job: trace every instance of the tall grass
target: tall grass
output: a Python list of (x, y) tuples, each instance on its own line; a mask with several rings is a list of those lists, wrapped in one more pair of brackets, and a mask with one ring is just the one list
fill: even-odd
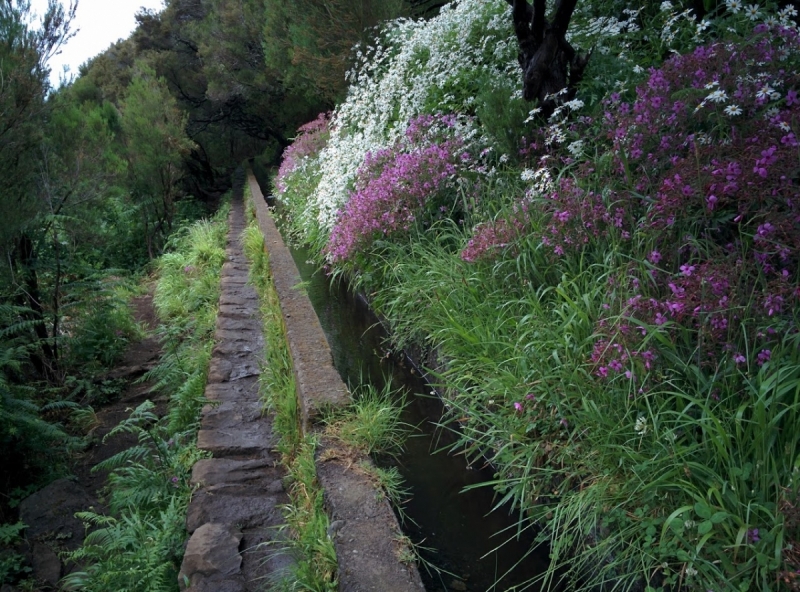
[(800, 457), (797, 438), (800, 415), (799, 334), (790, 331), (762, 366), (700, 365), (692, 334), (668, 336), (656, 326), (641, 325), (643, 349), (651, 348), (662, 363), (636, 376), (619, 375), (612, 380), (601, 379), (590, 359), (598, 336), (598, 322), (606, 313), (608, 287), (631, 263), (614, 248), (599, 258), (583, 254), (555, 267), (536, 245), (521, 243), (508, 248), (518, 254), (478, 266), (454, 258), (449, 244), (458, 228), (446, 226), (442, 242), (434, 236), (410, 244), (385, 245), (356, 281), (369, 290), (376, 307), (393, 322), (394, 337), (401, 345), (420, 340), (436, 346), (442, 366), (433, 370), (459, 437), (454, 447), (476, 464), (493, 463), (497, 478), (484, 484), (499, 491), (497, 507), (507, 503), (522, 512), (518, 529), (534, 529), (551, 550), (551, 567), (542, 577), (543, 583), (581, 590), (596, 586), (605, 589), (776, 589), (776, 578), (797, 539), (797, 528), (786, 529), (784, 515), (796, 505)]

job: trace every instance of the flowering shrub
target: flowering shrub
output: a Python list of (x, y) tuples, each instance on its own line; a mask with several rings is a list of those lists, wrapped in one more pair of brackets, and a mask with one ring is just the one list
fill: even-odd
[(411, 121), (404, 136), (391, 147), (368, 155), (360, 170), (353, 193), (338, 217), (326, 249), (327, 258), (334, 263), (352, 258), (356, 252), (365, 250), (377, 237), (392, 237), (409, 231), (415, 224), (428, 222), (434, 218), (453, 213), (458, 207), (455, 191), (456, 175), (473, 161), (462, 135), (458, 133), (458, 120), (452, 116), (420, 116)]
[[(770, 31), (760, 24), (748, 44), (717, 43), (671, 59), (661, 69), (653, 69), (646, 84), (638, 88), (634, 104), (625, 104), (612, 94), (605, 119), (615, 151), (618, 183), (633, 186), (625, 207), (638, 221), (636, 232), (641, 245), (652, 245), (645, 255), (646, 277), (639, 276), (626, 301), (609, 307), (618, 321), (601, 320), (600, 333), (608, 335), (609, 324), (620, 335), (601, 339), (592, 358), (599, 375), (606, 376), (622, 347), (635, 354), (644, 336), (632, 328), (636, 323), (675, 333), (680, 327), (693, 329), (704, 348), (704, 364), (718, 365), (725, 358), (762, 366), (771, 341), (780, 338), (785, 324), (780, 319), (796, 305), (798, 295), (797, 278), (800, 250), (800, 188), (796, 180), (798, 145), (794, 130), (800, 111), (797, 96), (798, 33), (782, 26)], [(737, 343), (743, 326), (750, 343)], [(741, 352), (750, 349), (749, 359)]]
[(280, 167), (274, 183), (278, 194), (283, 194), (288, 190), (287, 183), (289, 177), (305, 168), (313, 158), (315, 158), (327, 142), (329, 133), (330, 112), (320, 113), (316, 119), (298, 128), (298, 135), (290, 146), (284, 151)]
[(366, 156), (391, 147), (404, 136), (407, 124), (419, 115), (443, 112), (467, 112), (475, 91), (471, 81), (485, 73), (487, 79), (518, 80), (521, 88), (521, 72), (516, 60), (516, 43), (508, 15), (510, 8), (503, 0), (463, 0), (443, 6), (439, 15), (427, 21), (398, 20), (388, 24), (384, 31), (385, 42), (358, 53), (359, 63), (349, 75), (351, 85), (347, 100), (336, 108), (332, 119), (330, 139), (319, 158), (321, 178), (309, 200), (309, 206), (315, 218), (313, 223), (325, 232), (330, 232), (337, 220), (337, 213), (347, 202)]
[[(470, 263), (480, 260), (491, 260), (497, 257), (499, 251), (507, 247), (525, 232), (527, 224), (527, 215), (523, 213), (510, 218), (500, 218), (493, 221), (479, 223), (473, 230), (473, 235), (461, 253), (461, 259)], [(523, 204), (523, 208), (527, 211), (527, 206)]]

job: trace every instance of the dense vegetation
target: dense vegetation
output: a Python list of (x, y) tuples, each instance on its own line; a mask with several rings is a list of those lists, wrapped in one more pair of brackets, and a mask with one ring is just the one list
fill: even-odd
[[(51, 1), (46, 15), (36, 19), (27, 0), (0, 1), (0, 290), (0, 544), (16, 541), (24, 527), (16, 522), (18, 501), (55, 478), (67, 474), (91, 440), (94, 411), (119, 395), (124, 383), (107, 376), (130, 340), (142, 336), (125, 302), (149, 278), (159, 282), (155, 298), (168, 329), (161, 336), (167, 354), (156, 377), (161, 391), (176, 400), (167, 417), (153, 427), (154, 409), (141, 407), (120, 430), (141, 434), (144, 444), (104, 468), (117, 470), (106, 494), (113, 516), (84, 515), (100, 532), (75, 558), (88, 568), (71, 579), (72, 587), (121, 590), (145, 572), (154, 579), (150, 589), (175, 588), (174, 568), (185, 537), (180, 516), (185, 500), (156, 494), (159, 503), (144, 500), (153, 490), (141, 493), (167, 473), (167, 493), (186, 494), (182, 476), (193, 457), (192, 433), (204, 365), (202, 353), (215, 280), (204, 268), (217, 264), (218, 254), (209, 244), (219, 231), (191, 224), (218, 211), (234, 170), (247, 158), (257, 158), (260, 165), (275, 163), (296, 127), (343, 96), (351, 44), (369, 41), (379, 20), (435, 8), (436, 2), (362, 2), (357, 9), (346, 2), (306, 2), (304, 10), (290, 10), (281, 3), (258, 0), (169, 0), (162, 11), (137, 14), (137, 30), (82, 66), (77, 76), (54, 89), (49, 83), (48, 59), (71, 39), (77, 2)], [(330, 6), (343, 19), (335, 43), (298, 49), (323, 29), (313, 15)], [(20, 557), (0, 549), (0, 581), (7, 584), (25, 575)], [(142, 535), (159, 541), (160, 557), (154, 564), (134, 548)], [(168, 467), (142, 455), (171, 440)], [(325, 80), (302, 78), (312, 62), (329, 77)], [(207, 247), (197, 262), (180, 262)], [(133, 515), (131, 500), (141, 501)], [(139, 482), (142, 470), (150, 476)]]
[(631, 6), (615, 1), (579, 3), (567, 33), (572, 46), (594, 51), (575, 97), (556, 101), (546, 119), (535, 103), (525, 103), (509, 4), (500, 0), (461, 0), (428, 21), (396, 21), (383, 27), (381, 41), (367, 50), (351, 74), (347, 100), (302, 128), (275, 178), (275, 194), (289, 209), (295, 239), (312, 243), (322, 265), (363, 292), (392, 325), (396, 345), (422, 344), (439, 360), (430, 370), (458, 428), (458, 450), (480, 465), (487, 457), (495, 467), (497, 499), (520, 510), (519, 525), (550, 545), (551, 566), (542, 579), (573, 589), (771, 590), (798, 588), (798, 492), (800, 409), (800, 336), (797, 325), (800, 146), (797, 141), (800, 47), (794, 7), (705, 1), (702, 15), (667, 2)]
[[(552, 567), (544, 578), (567, 586), (705, 590), (798, 589), (800, 365), (797, 328), (800, 44), (795, 4), (712, 0), (678, 3), (579, 2), (568, 28), (569, 45), (592, 56), (577, 88), (539, 103), (525, 101), (510, 1), (168, 0), (161, 12), (140, 12), (136, 32), (82, 66), (76, 78), (56, 89), (49, 86), (47, 59), (70, 39), (75, 7), (52, 0), (46, 17), (34, 23), (27, 0), (0, 0), (0, 255), (0, 543), (19, 537), (14, 508), (25, 495), (63, 473), (87, 442), (92, 409), (115, 397), (122, 385), (104, 378), (130, 339), (140, 335), (124, 302), (145, 273), (159, 277), (156, 301), (165, 322), (165, 360), (154, 376), (175, 404), (157, 424), (151, 407), (141, 407), (119, 429), (139, 434), (145, 444), (108, 463), (116, 471), (107, 494), (113, 516), (83, 515), (99, 529), (76, 557), (87, 567), (69, 583), (76, 588), (119, 591), (147, 573), (150, 589), (173, 589), (183, 536), (180, 516), (186, 497), (185, 475), (196, 453), (191, 438), (201, 394), (222, 222), (191, 224), (217, 211), (235, 168), (254, 156), (262, 169), (280, 163), (274, 193), (288, 206), (294, 239), (312, 244), (321, 265), (365, 293), (392, 326), (397, 346), (422, 345), (439, 361), (430, 370), (458, 428), (458, 449), (476, 463), (493, 462), (498, 500), (520, 509), (520, 525), (550, 544)], [(0, 555), (1, 579), (18, 578), (19, 558)], [(141, 554), (143, 539), (158, 541), (158, 557)]]

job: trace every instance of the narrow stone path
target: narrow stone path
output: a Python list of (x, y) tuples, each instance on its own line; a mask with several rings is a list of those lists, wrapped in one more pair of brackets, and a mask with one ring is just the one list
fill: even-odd
[(246, 592), (271, 589), (271, 585), (291, 563), (291, 558), (280, 551), (277, 528), (283, 521), (279, 506), (290, 502), (283, 488), (283, 476), (274, 447), (277, 441), (273, 433), (271, 415), (262, 414), (258, 384), (264, 345), (257, 293), (247, 282), (249, 267), (238, 238), (246, 226), (243, 199), (244, 174), (235, 178), (225, 263), (222, 270), (221, 291), (213, 352), (205, 396), (211, 403), (204, 408), (197, 444), (199, 448), (212, 453), (212, 458), (197, 462), (192, 472), (192, 484), (198, 486), (188, 510), (187, 529), (190, 534), (180, 576), (181, 587), (192, 592)]

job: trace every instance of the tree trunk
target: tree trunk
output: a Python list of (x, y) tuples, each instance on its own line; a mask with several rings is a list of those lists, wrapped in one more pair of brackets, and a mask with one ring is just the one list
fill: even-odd
[(36, 257), (33, 242), (27, 234), (23, 234), (16, 241), (16, 247), (12, 256), (12, 265), (20, 279), (20, 286), (22, 290), (20, 297), (20, 304), (27, 309), (23, 316), (28, 320), (35, 321), (33, 328), (35, 335), (41, 351), (32, 353), (31, 362), (38, 373), (47, 378), (51, 378), (57, 375), (57, 355), (53, 348), (48, 334), (37, 274), (34, 266)]
[(567, 41), (565, 37), (577, 0), (560, 0), (555, 10), (555, 15), (551, 24), (545, 17), (546, 0), (534, 0), (533, 7), (525, 0), (506, 0), (511, 5), (514, 27), (520, 50), (518, 58), (523, 72), (523, 96), (528, 101), (538, 100), (538, 104), (545, 116), (549, 116), (558, 104), (571, 100), (575, 95), (577, 85), (583, 76), (590, 54), (579, 55)]

